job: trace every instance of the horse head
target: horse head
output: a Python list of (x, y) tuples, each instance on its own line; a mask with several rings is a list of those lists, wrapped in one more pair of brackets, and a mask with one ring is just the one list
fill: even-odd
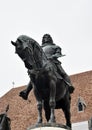
[(34, 40), (33, 39), (28, 37), (29, 36), (22, 35), (18, 37), (16, 41), (16, 42), (11, 41), (12, 45), (16, 46), (15, 47), (15, 50), (17, 51), (15, 51), (24, 62), (27, 69), (31, 69), (29, 70), (34, 69), (41, 68), (42, 66), (42, 60), (41, 62), (42, 58), (42, 54), (43, 56), (42, 50), (38, 43)]

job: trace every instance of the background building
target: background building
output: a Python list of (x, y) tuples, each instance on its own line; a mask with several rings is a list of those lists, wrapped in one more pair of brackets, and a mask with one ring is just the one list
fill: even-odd
[[(85, 72), (73, 75), (70, 76), (72, 82), (75, 87), (75, 91), (74, 92), (71, 96), (72, 97), (71, 104), (71, 118), (73, 129), (74, 130), (88, 130), (88, 121), (92, 116), (92, 71), (89, 71)], [(20, 91), (24, 89), (25, 89), (25, 85), (20, 87), (14, 88), (13, 87), (10, 91), (0, 98), (0, 113), (3, 113), (8, 103), (10, 107), (9, 108), (8, 115), (11, 119), (11, 129), (14, 130), (25, 130), (28, 126), (36, 123), (37, 117), (37, 110), (36, 101), (32, 90), (29, 95), (29, 100), (26, 101), (22, 99), (22, 98), (18, 96)], [(65, 120), (64, 115), (61, 109), (55, 111), (56, 115), (56, 119), (57, 123), (65, 124)], [(46, 122), (45, 118), (44, 117), (44, 110), (43, 113), (44, 122)]]

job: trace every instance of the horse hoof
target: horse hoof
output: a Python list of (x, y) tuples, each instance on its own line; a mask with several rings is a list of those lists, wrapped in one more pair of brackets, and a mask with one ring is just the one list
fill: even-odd
[(23, 98), (25, 100), (29, 99), (28, 98), (28, 96), (25, 92), (21, 91), (19, 94), (19, 96)]
[(43, 123), (38, 123), (38, 121), (35, 125), (35, 127), (41, 126), (42, 124)]
[(71, 125), (71, 123), (65, 125), (67, 126), (71, 129), (69, 130), (72, 130)]
[(37, 123), (35, 124), (41, 124), (42, 123), (42, 119), (38, 119)]
[(52, 123), (56, 123), (55, 119), (51, 120), (49, 120), (49, 123), (52, 124)]

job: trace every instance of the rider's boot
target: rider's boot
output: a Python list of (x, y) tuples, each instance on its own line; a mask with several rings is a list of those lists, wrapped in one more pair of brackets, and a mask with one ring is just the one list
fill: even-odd
[(73, 85), (72, 86), (71, 82), (65, 81), (68, 85), (70, 94), (73, 93), (74, 89), (75, 89)]
[(57, 71), (61, 76), (67, 85), (68, 85), (70, 94), (73, 93), (74, 89), (74, 88), (71, 82), (70, 78), (64, 70), (61, 65), (62, 64), (58, 64), (58, 66), (56, 63), (57, 69)]
[(73, 94), (74, 88), (75, 90), (74, 86), (70, 85), (69, 88), (70, 95), (72, 92)]

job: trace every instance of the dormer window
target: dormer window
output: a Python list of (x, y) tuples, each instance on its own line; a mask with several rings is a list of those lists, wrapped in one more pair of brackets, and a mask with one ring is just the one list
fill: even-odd
[(83, 98), (79, 96), (78, 99), (77, 108), (78, 106), (78, 112), (83, 112), (86, 107), (86, 103), (84, 102)]
[(79, 112), (84, 111), (84, 107), (82, 102), (79, 102), (78, 105), (78, 110)]

